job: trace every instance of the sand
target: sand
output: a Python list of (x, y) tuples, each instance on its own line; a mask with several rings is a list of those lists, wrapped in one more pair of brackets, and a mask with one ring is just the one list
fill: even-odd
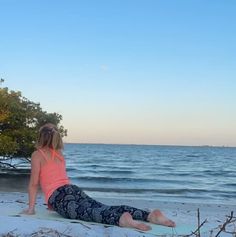
[[(27, 193), (11, 192), (0, 192), (0, 236), (8, 235), (9, 236), (30, 236), (63, 236), (67, 237), (71, 236), (88, 237), (102, 236), (111, 237), (139, 237), (168, 236), (175, 236), (186, 235), (182, 230), (177, 228), (175, 229), (169, 228), (168, 233), (164, 233), (161, 231), (155, 235), (148, 233), (143, 233), (133, 229), (126, 228), (122, 228), (114, 226), (110, 227), (99, 224), (99, 225), (88, 223), (72, 223), (63, 219), (59, 221), (45, 218), (44, 217), (39, 219), (33, 216), (21, 215), (22, 216), (16, 215), (23, 209), (27, 208)], [(198, 203), (161, 202), (153, 201), (115, 199), (99, 199), (97, 200), (109, 205), (115, 205), (124, 204), (145, 209), (153, 209), (157, 208), (164, 212), (168, 217), (175, 221), (178, 227), (185, 226), (185, 229), (189, 227), (189, 234), (196, 229), (198, 225), (197, 212), (198, 207), (200, 211), (200, 223), (207, 219), (207, 221), (201, 229), (201, 236), (215, 236), (220, 229), (220, 227), (225, 221), (232, 211), (236, 214), (236, 205), (223, 205)], [(236, 221), (226, 226), (226, 230), (219, 235), (221, 236), (236, 236)], [(47, 206), (44, 203), (43, 195), (39, 194), (37, 199), (36, 212), (46, 211)], [(228, 232), (235, 232), (232, 234), (226, 232)]]

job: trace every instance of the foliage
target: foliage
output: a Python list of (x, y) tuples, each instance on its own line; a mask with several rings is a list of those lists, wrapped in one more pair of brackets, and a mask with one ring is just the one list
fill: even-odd
[[(11, 91), (7, 88), (0, 88), (0, 160), (18, 157), (28, 158), (33, 151), (37, 137), (37, 132), (40, 126), (48, 122), (52, 123), (58, 126), (63, 117), (60, 114), (54, 113), (48, 113), (42, 110), (39, 103), (35, 103), (22, 96), (21, 92)], [(67, 130), (65, 130), (63, 126), (59, 126), (59, 129), (62, 136), (66, 136)], [(1, 83), (3, 82), (1, 79)]]

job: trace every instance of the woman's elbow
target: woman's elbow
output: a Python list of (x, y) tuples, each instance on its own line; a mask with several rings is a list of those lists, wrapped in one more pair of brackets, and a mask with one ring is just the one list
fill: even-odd
[(37, 189), (39, 185), (39, 183), (37, 182), (30, 182), (28, 188), (29, 189)]

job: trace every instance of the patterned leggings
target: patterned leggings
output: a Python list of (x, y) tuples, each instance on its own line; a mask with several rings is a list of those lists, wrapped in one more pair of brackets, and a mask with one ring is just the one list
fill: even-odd
[(119, 225), (119, 220), (121, 216), (124, 212), (128, 212), (132, 215), (133, 219), (146, 221), (149, 214), (149, 212), (145, 211), (132, 207), (123, 205), (117, 206), (111, 206), (105, 205), (93, 199), (83, 192), (80, 188), (75, 185), (69, 185), (65, 185), (56, 189), (50, 197), (48, 201), (49, 204), (53, 209), (55, 211), (65, 218), (74, 219), (79, 219), (84, 221), (115, 225)]

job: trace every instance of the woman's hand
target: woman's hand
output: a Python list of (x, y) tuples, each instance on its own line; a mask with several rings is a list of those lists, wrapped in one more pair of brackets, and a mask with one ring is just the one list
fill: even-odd
[(20, 214), (33, 215), (35, 214), (35, 209), (33, 208), (34, 209), (29, 208), (27, 209), (26, 209), (21, 212), (20, 213)]

